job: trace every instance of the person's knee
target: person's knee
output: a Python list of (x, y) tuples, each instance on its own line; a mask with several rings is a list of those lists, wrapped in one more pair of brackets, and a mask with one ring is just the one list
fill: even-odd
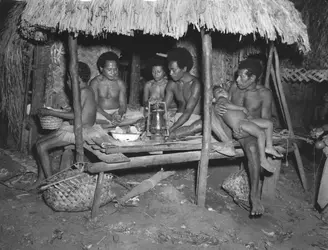
[(43, 154), (44, 153), (48, 150), (47, 144), (43, 142), (39, 142), (38, 144), (37, 142), (36, 149), (39, 155)]

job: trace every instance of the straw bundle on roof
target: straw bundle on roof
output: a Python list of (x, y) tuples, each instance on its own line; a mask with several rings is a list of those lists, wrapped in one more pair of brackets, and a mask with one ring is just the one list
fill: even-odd
[(17, 32), (19, 20), (21, 14), (24, 8), (24, 4), (18, 2), (10, 11), (3, 29), (0, 36), (0, 62), (1, 60), (0, 69), (0, 91), (1, 111), (8, 117), (9, 123), (9, 127), (16, 142), (20, 141), (19, 140), (24, 113), (26, 107), (24, 107), (24, 97), (27, 90), (26, 86), (28, 75), (27, 71), (30, 70), (25, 66), (29, 65), (30, 58), (32, 55), (32, 45), (21, 39), (21, 38)]
[(190, 24), (199, 29), (203, 27), (225, 33), (246, 35), (255, 33), (269, 40), (276, 40), (279, 36), (283, 43), (292, 44), (297, 43), (300, 50), (306, 52), (310, 49), (306, 27), (302, 21), (299, 13), (291, 2), (287, 0), (240, 0), (236, 1), (228, 0), (159, 0), (150, 2), (142, 0), (93, 0), (89, 2), (84, 2), (73, 0), (64, 1), (60, 0), (29, 0), (22, 17), (22, 28), (36, 26), (58, 32), (67, 31), (95, 36), (101, 36), (107, 33), (114, 33), (128, 35), (133, 35), (134, 31), (142, 31), (146, 34), (153, 34), (169, 36), (179, 38), (185, 34)]

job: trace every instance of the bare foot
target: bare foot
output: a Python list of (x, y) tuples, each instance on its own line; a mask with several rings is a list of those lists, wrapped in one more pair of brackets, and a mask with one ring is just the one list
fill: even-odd
[(231, 156), (231, 157), (236, 155), (236, 152), (233, 144), (229, 142), (227, 142), (223, 145), (212, 144), (212, 146), (213, 150), (217, 152), (227, 156)]
[(263, 158), (265, 159), (261, 159), (260, 162), (261, 166), (268, 171), (272, 173), (276, 171), (276, 168), (270, 164), (267, 160), (268, 159)]
[(260, 199), (256, 198), (251, 198), (251, 207), (252, 205), (251, 214), (253, 216), (259, 216), (263, 214), (264, 212), (264, 207), (261, 203)]
[(273, 148), (270, 148), (266, 147), (265, 149), (265, 153), (272, 155), (278, 158), (284, 157), (283, 156), (283, 155), (276, 151), (275, 148), (271, 147)]

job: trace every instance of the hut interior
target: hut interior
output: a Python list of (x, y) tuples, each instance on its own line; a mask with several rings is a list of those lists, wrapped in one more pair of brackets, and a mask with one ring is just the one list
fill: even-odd
[[(125, 60), (123, 66), (128, 62), (129, 67), (123, 67), (129, 71), (123, 70), (122, 75), (130, 84), (130, 96), (129, 101), (135, 105), (139, 90), (135, 86), (140, 80), (140, 70), (144, 60), (141, 52), (147, 45), (143, 39), (150, 39), (147, 35), (138, 36), (138, 29), (144, 34), (172, 36), (163, 48), (153, 47), (153, 51), (164, 50), (173, 46), (187, 46), (203, 66), (207, 62), (207, 69), (210, 73), (197, 69), (198, 62), (194, 71), (196, 75), (201, 71), (203, 75), (203, 81), (221, 85), (225, 85), (234, 80), (234, 73), (239, 61), (251, 54), (263, 53), (263, 65), (267, 62), (266, 56), (272, 53), (278, 55), (276, 50), (267, 50), (267, 40), (273, 41), (277, 40), (286, 44), (297, 44), (297, 49), (302, 52), (306, 52), (310, 49), (305, 26), (291, 3), (283, 0), (269, 1), (260, 4), (261, 9), (249, 10), (257, 15), (246, 13), (243, 7), (250, 4), (246, 1), (240, 1), (232, 6), (221, 1), (193, 1), (192, 4), (182, 1), (173, 2), (169, 0), (156, 4), (142, 1), (115, 1), (116, 8), (109, 8), (109, 2), (104, 1), (84, 3), (77, 1), (68, 3), (55, 0), (49, 1), (45, 4), (37, 0), (27, 2), (21, 18), (20, 31), (23, 36), (34, 43), (33, 57), (33, 71), (28, 67), (26, 76), (32, 75), (32, 87), (24, 87), (32, 90), (31, 110), (30, 116), (26, 118), (25, 113), (16, 115), (21, 122), (15, 124), (11, 121), (11, 128), (24, 123), (36, 114), (37, 109), (44, 105), (56, 105), (64, 99), (55, 97), (63, 93), (65, 69), (71, 68), (64, 64), (64, 59), (67, 50), (62, 42), (75, 34), (78, 38), (80, 45), (77, 51), (79, 60), (85, 60), (93, 68), (92, 73), (96, 75), (97, 71), (93, 66), (97, 56), (104, 50), (119, 50)], [(26, 149), (25, 125), (17, 132), (23, 149), (29, 152), (37, 137), (37, 126), (30, 130)], [(205, 47), (204, 42), (209, 36), (208, 32), (204, 33), (201, 40), (197, 31), (206, 26), (207, 31), (217, 30), (223, 33), (214, 35)], [(200, 58), (200, 52), (204, 52), (210, 45), (210, 62), (207, 57)], [(28, 98), (24, 96), (21, 110), (25, 110), (28, 103)], [(119, 47), (115, 45), (113, 36), (107, 33), (117, 33)], [(209, 91), (205, 91), (205, 107), (210, 100)], [(169, 6), (173, 6), (179, 13), (172, 10), (168, 13), (163, 10)], [(211, 13), (222, 13), (216, 19), (210, 20)], [(88, 36), (103, 40), (104, 44), (91, 40)], [(288, 110), (286, 103), (278, 104), (283, 107), (283, 113)], [(208, 110), (205, 109), (205, 122), (209, 122)], [(179, 41), (173, 40), (185, 36), (185, 41)], [(280, 77), (278, 60), (275, 67)], [(287, 117), (288, 128), (292, 130), (291, 123)], [(76, 38), (70, 38), (71, 43), (76, 43)], [(196, 39), (189, 40), (188, 35), (194, 38), (197, 33)], [(137, 15), (125, 15), (132, 11)], [(245, 22), (236, 22), (236, 15), (238, 20), (245, 20)], [(9, 105), (2, 104), (3, 110)], [(104, 23), (104, 10), (107, 11)], [(208, 89), (210, 85), (205, 84), (205, 89)], [(126, 35), (135, 35), (127, 39)], [(83, 45), (84, 38), (88, 46)], [(254, 40), (260, 41), (257, 46)], [(29, 79), (22, 82), (30, 83)], [(204, 139), (204, 145), (209, 142)], [(285, 11), (280, 7), (284, 5)], [(18, 34), (17, 29), (12, 30)], [(149, 19), (155, 21), (149, 23)], [(206, 162), (208, 159), (200, 160)], [(95, 46), (90, 45), (95, 42)]]

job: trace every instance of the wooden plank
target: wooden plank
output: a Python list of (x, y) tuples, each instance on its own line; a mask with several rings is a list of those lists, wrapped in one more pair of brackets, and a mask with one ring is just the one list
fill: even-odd
[(198, 166), (197, 187), (197, 204), (200, 206), (205, 206), (206, 193), (207, 179), (208, 167), (209, 155), (211, 139), (211, 125), (212, 103), (213, 96), (211, 87), (212, 81), (212, 42), (210, 33), (205, 32), (204, 28), (201, 31), (202, 45), (203, 63), (204, 87), (204, 100), (203, 115), (204, 121), (203, 126), (203, 130), (202, 147), (200, 161)]
[(95, 190), (93, 203), (92, 207), (91, 218), (95, 218), (97, 215), (98, 214), (101, 201), (101, 194), (103, 186), (103, 184), (104, 172), (100, 172), (98, 175), (96, 188)]
[(68, 41), (68, 48), (70, 61), (69, 62), (69, 70), (71, 78), (72, 89), (73, 97), (74, 121), (74, 130), (75, 138), (76, 154), (77, 152), (76, 158), (77, 162), (83, 162), (84, 152), (83, 146), (82, 123), (82, 117), (81, 98), (80, 87), (77, 66), (78, 68), (77, 47), (77, 38), (74, 38), (74, 34), (69, 34)]
[(114, 163), (125, 162), (129, 162), (130, 160), (130, 159), (121, 153), (117, 153), (111, 154), (102, 153), (101, 151), (93, 149), (92, 146), (88, 145), (89, 144), (84, 144), (84, 148), (85, 148), (99, 158), (99, 160), (100, 160), (107, 163)]
[[(157, 155), (152, 155), (136, 157), (131, 157), (130, 162), (109, 164), (107, 163), (101, 162), (90, 164), (88, 167), (88, 171), (91, 173), (96, 173), (124, 169), (153, 166), (180, 163), (196, 161), (200, 160), (201, 155), (201, 151), (188, 151), (190, 152), (177, 153)], [(227, 157), (219, 153), (214, 152), (209, 154), (209, 159), (222, 159)], [(242, 149), (236, 149), (236, 157), (240, 157), (244, 156)]]
[(265, 79), (265, 87), (268, 88), (269, 88), (270, 83), (269, 79), (270, 81), (270, 75), (272, 63), (273, 54), (273, 50), (274, 46), (272, 42), (271, 41), (269, 52), (267, 64)]

